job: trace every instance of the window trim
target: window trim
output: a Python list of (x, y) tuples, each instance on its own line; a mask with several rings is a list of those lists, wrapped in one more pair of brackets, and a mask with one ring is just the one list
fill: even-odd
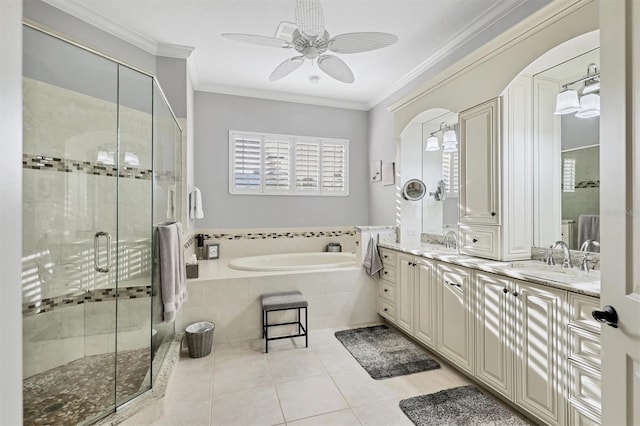
[[(349, 139), (344, 139), (267, 133), (230, 130), (228, 142), (229, 151), (228, 164), (229, 179), (228, 181), (229, 195), (299, 196), (344, 197), (349, 195)], [(260, 139), (260, 152), (259, 187), (255, 189), (246, 189), (236, 188), (234, 172), (235, 168), (235, 141), (239, 138)], [(289, 190), (266, 190), (264, 177), (266, 156), (264, 146), (266, 139), (289, 142)], [(318, 190), (297, 190), (296, 185), (296, 147), (297, 143), (310, 143), (318, 145), (319, 160), (318, 169)], [(324, 190), (322, 173), (323, 169), (322, 156), (324, 143), (331, 145), (344, 145), (344, 191), (330, 191)]]

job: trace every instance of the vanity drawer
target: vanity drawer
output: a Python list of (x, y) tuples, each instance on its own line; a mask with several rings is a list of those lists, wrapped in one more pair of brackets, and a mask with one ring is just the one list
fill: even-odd
[(589, 410), (569, 402), (568, 412), (568, 426), (601, 426), (601, 421), (600, 416)]
[(385, 280), (395, 283), (396, 281), (396, 271), (394, 267), (384, 266), (382, 270), (380, 272), (380, 277)]
[(396, 265), (397, 255), (395, 251), (393, 251), (386, 249), (382, 249), (381, 247), (380, 252), (380, 257), (384, 266), (388, 266), (395, 267)]
[(396, 287), (395, 285), (383, 280), (382, 280), (379, 287), (380, 291), (379, 293), (381, 297), (383, 297), (389, 301), (389, 302), (394, 303), (396, 299), (395, 300)]
[(601, 369), (601, 347), (600, 336), (594, 333), (578, 328), (569, 325), (569, 358), (576, 361), (581, 362), (589, 366), (599, 370)]
[(481, 257), (493, 259), (499, 259), (500, 253), (500, 228), (496, 226), (468, 225), (459, 225), (459, 235), (460, 253)]
[(378, 300), (380, 301), (380, 305), (379, 314), (385, 318), (393, 322), (395, 322), (396, 317), (395, 314), (395, 310), (394, 305), (388, 302), (381, 298)]
[(592, 331), (598, 334), (601, 332), (601, 325), (592, 318), (592, 310), (600, 310), (600, 299), (595, 297), (588, 296), (575, 293), (569, 292), (569, 323), (574, 326)]
[(600, 372), (594, 369), (578, 364), (569, 359), (569, 372), (568, 376), (569, 384), (569, 402), (577, 402), (577, 405), (586, 407), (598, 413), (601, 413), (601, 376)]

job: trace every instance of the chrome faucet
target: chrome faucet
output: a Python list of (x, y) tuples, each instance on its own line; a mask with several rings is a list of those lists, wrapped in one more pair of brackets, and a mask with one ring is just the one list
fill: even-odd
[(598, 250), (599, 253), (600, 243), (596, 240), (588, 239), (583, 242), (583, 243), (580, 248), (580, 251), (586, 252), (588, 251), (592, 251), (591, 248), (595, 249), (599, 249)]
[(450, 240), (453, 244), (453, 249), (457, 249), (458, 244), (457, 235), (454, 230), (450, 230), (443, 233), (443, 234), (445, 246), (447, 248), (451, 248)]
[(563, 263), (563, 267), (566, 268), (572, 268), (573, 266), (571, 258), (570, 250), (567, 244), (563, 241), (560, 240), (555, 242), (550, 246), (550, 250), (552, 250), (559, 246), (563, 249), (563, 256), (564, 254)]

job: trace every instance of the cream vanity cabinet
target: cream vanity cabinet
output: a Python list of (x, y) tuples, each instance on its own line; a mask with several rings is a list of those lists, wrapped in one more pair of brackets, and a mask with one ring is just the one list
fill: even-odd
[(569, 293), (568, 357), (568, 418), (570, 426), (597, 425), (601, 424), (601, 359), (600, 324), (592, 318), (591, 311), (600, 309), (600, 299), (580, 294)]
[(563, 344), (565, 337), (564, 327), (566, 323), (565, 310), (567, 296), (565, 291), (536, 284), (519, 282), (503, 276), (475, 271), (475, 282), (477, 291), (476, 352), (476, 378), (546, 424), (555, 425), (565, 424), (565, 409)]
[(459, 163), (460, 167), (459, 234), (460, 253), (497, 260), (510, 260), (529, 259), (532, 242), (532, 190), (531, 89), (531, 78), (520, 76), (513, 82), (501, 97), (495, 98), (459, 113), (460, 143)]
[(437, 288), (436, 295), (437, 317), (436, 323), (437, 337), (437, 344), (436, 348), (439, 353), (447, 358), (460, 368), (472, 374), (474, 373), (474, 314), (473, 305), (474, 295), (472, 277), (472, 271), (469, 269), (445, 263), (437, 262)]
[(380, 252), (383, 268), (380, 272), (381, 279), (378, 282), (379, 289), (378, 306), (378, 311), (380, 315), (389, 321), (395, 324), (396, 320), (396, 295), (397, 291), (396, 280), (396, 265), (397, 253), (394, 251), (380, 248)]

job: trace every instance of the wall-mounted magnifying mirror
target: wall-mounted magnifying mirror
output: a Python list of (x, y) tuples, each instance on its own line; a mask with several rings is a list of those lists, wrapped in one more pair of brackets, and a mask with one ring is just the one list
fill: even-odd
[(446, 186), (444, 180), (440, 180), (437, 184), (436, 191), (434, 192), (430, 192), (429, 195), (434, 197), (436, 201), (444, 201), (446, 198)]
[(425, 184), (421, 180), (417, 179), (410, 179), (403, 185), (402, 192), (403, 198), (409, 201), (416, 201), (421, 200), (425, 196), (427, 188)]

